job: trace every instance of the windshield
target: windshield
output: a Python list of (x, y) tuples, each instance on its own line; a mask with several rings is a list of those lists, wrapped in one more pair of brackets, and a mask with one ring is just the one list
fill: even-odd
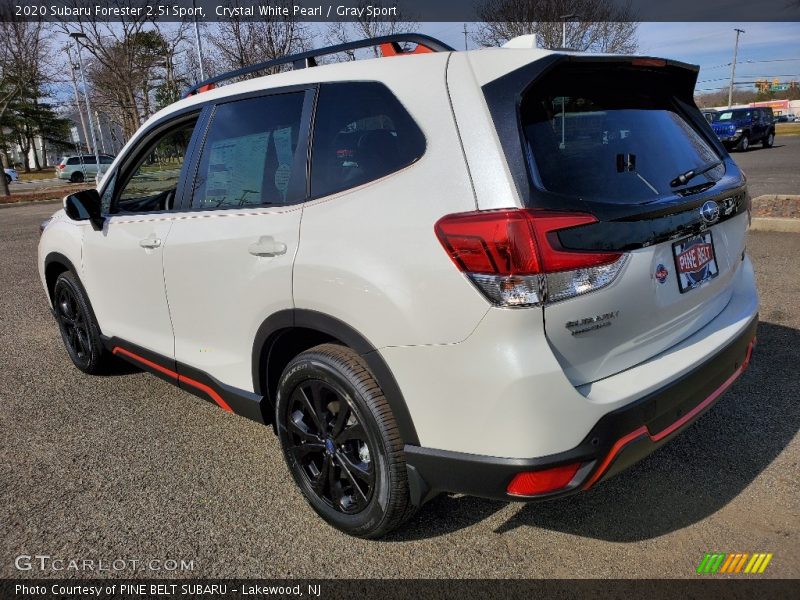
[[(618, 203), (639, 203), (652, 201), (663, 195), (673, 195), (676, 189), (669, 184), (678, 175), (720, 160), (711, 146), (679, 113), (668, 86), (636, 80), (636, 75), (630, 72), (597, 70), (571, 77), (567, 68), (561, 72), (549, 76), (525, 95), (521, 108), (522, 124), (526, 139), (530, 171), (535, 184), (548, 191), (591, 200)], [(689, 185), (694, 186), (716, 182), (724, 175), (724, 167), (720, 165), (694, 178)]]
[(721, 112), (716, 115), (715, 122), (721, 122), (741, 120), (749, 120), (752, 116), (752, 111), (748, 110), (729, 110)]

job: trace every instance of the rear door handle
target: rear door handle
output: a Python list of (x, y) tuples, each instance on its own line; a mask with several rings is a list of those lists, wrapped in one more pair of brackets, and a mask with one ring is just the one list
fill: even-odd
[(154, 249), (160, 247), (162, 242), (161, 239), (156, 238), (153, 236), (146, 238), (139, 241), (140, 247), (147, 249)]
[(287, 250), (286, 244), (274, 240), (273, 236), (261, 236), (259, 240), (248, 247), (248, 252), (252, 255), (262, 257), (272, 257), (285, 254)]

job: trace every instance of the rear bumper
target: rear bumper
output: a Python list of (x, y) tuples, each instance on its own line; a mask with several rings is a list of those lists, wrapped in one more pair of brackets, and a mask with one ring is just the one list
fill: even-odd
[[(597, 483), (613, 476), (642, 459), (682, 431), (685, 427), (710, 409), (747, 367), (755, 341), (758, 319), (756, 315), (737, 337), (705, 361), (678, 379), (632, 403), (604, 415), (578, 445), (567, 451), (539, 458), (499, 458), (406, 445), (405, 450), (413, 503), (421, 504), (441, 492), (459, 493), (494, 499), (524, 501), (547, 499), (566, 495), (590, 488)], [(507, 494), (506, 490), (513, 477), (520, 472), (540, 470), (578, 462), (583, 464), (567, 486), (556, 491), (535, 496), (519, 496)]]

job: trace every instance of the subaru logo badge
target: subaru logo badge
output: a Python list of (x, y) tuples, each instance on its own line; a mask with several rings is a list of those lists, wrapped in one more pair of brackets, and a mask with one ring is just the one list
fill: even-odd
[(708, 224), (712, 224), (716, 222), (719, 218), (720, 212), (720, 208), (717, 202), (713, 201), (708, 201), (703, 204), (700, 210), (701, 217), (704, 222)]

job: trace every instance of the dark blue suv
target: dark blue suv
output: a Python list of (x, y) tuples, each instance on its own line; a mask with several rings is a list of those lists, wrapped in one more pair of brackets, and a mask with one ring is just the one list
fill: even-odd
[(714, 117), (712, 127), (717, 136), (727, 147), (746, 152), (752, 144), (761, 142), (766, 149), (774, 144), (775, 130), (773, 120), (773, 112), (771, 108), (757, 107), (759, 108), (741, 108), (720, 110)]

